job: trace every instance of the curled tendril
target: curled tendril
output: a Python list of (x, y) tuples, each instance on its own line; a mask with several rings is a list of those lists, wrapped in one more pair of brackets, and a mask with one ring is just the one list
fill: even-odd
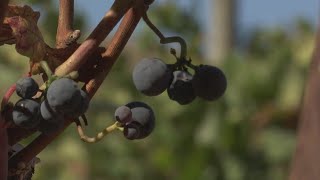
[(175, 43), (179, 43), (180, 45), (181, 50), (180, 55), (180, 59), (185, 59), (187, 56), (187, 45), (185, 41), (182, 37), (176, 36), (169, 37), (165, 37), (159, 29), (151, 22), (146, 13), (145, 11), (143, 15), (142, 14), (143, 19), (145, 22), (149, 27), (160, 39), (160, 43), (162, 44)]

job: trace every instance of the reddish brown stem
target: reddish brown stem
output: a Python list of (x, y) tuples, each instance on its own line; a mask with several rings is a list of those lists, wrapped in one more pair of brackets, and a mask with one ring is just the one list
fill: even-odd
[(115, 0), (115, 1), (111, 8), (97, 26), (94, 30), (89, 36), (73, 54), (61, 65), (56, 69), (55, 74), (59, 76), (62, 76), (69, 73), (73, 71), (77, 71), (87, 60), (90, 55), (96, 50), (101, 43), (107, 36), (128, 10), (133, 2), (129, 0)]
[[(92, 86), (89, 86), (89, 94), (94, 94), (101, 83), (102, 77), (104, 79), (107, 73), (111, 68), (112, 65), (116, 60), (120, 54), (131, 35), (136, 26), (140, 19), (142, 14), (141, 9), (137, 8), (131, 8), (127, 13), (120, 26), (116, 34), (111, 43), (107, 49), (105, 53), (103, 53), (104, 60), (105, 60), (102, 67), (104, 67), (107, 69), (100, 73), (99, 73), (95, 79), (100, 80), (96, 83)], [(35, 139), (35, 140), (22, 150), (9, 160), (9, 167), (15, 167), (18, 162), (28, 162), (34, 157), (38, 154), (48, 145), (60, 134), (62, 133), (64, 129), (70, 125), (74, 120), (68, 119), (65, 123), (62, 129), (49, 136), (42, 134)], [(143, 7), (143, 4), (139, 3), (139, 7)], [(143, 2), (140, 0), (136, 2)]]
[(11, 146), (17, 143), (23, 139), (28, 137), (37, 131), (37, 129), (27, 129), (19, 127), (9, 127), (11, 128), (7, 128), (8, 136), (8, 144)]
[(1, 0), (0, 3), (0, 28), (1, 28), (4, 17), (8, 6), (9, 0)]
[[(6, 128), (2, 128), (2, 123), (4, 123), (4, 121), (0, 115), (0, 118), (0, 158), (0, 179), (7, 179), (8, 167), (8, 141), (7, 132)], [(2, 24), (7, 8), (9, 1), (10, 0), (1, 0), (0, 3), (0, 29), (2, 25)]]
[(13, 84), (7, 91), (2, 99), (1, 104), (1, 108), (2, 110), (5, 106), (6, 105), (7, 105), (11, 96), (12, 96), (16, 89), (16, 84)]
[(59, 3), (59, 15), (57, 32), (56, 37), (56, 44), (57, 48), (64, 48), (71, 43), (72, 39), (76, 39), (79, 37), (74, 37), (73, 31), (73, 27), (74, 7), (74, 0), (60, 0)]
[(3, 128), (0, 128), (0, 146), (1, 144), (0, 152), (0, 179), (3, 180), (7, 179), (8, 167), (8, 144), (7, 129)]
[(320, 150), (320, 143), (319, 139), (320, 135), (320, 113), (319, 109), (320, 105), (320, 79), (319, 81), (320, 73), (319, 69), (320, 65), (320, 28), (317, 35), (316, 46), (312, 60), (309, 69), (309, 75), (305, 89), (305, 92), (303, 101), (303, 105), (300, 116), (299, 123), (297, 143), (296, 151), (293, 158), (291, 170), (290, 175), (290, 180), (310, 180), (319, 179), (320, 175), (320, 158), (319, 154)]

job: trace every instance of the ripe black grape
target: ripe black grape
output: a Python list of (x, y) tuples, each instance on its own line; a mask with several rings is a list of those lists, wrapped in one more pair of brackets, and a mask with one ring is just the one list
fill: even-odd
[(133, 71), (133, 80), (134, 84), (138, 91), (139, 91), (146, 95), (151, 96), (155, 96), (161, 94), (169, 85), (172, 78), (172, 73), (171, 71), (165, 63), (159, 59), (153, 58), (151, 59), (144, 59), (139, 62), (135, 67)]
[(77, 106), (81, 101), (81, 93), (77, 85), (77, 83), (72, 80), (68, 78), (62, 78), (52, 82), (48, 89), (47, 94), (47, 100), (50, 107), (55, 111), (63, 113), (73, 113), (74, 111), (75, 106)]
[(72, 111), (66, 113), (66, 115), (72, 118), (76, 118), (80, 116), (86, 112), (89, 106), (89, 101), (90, 101), (88, 96), (86, 92), (82, 90), (80, 90), (80, 96), (81, 94), (80, 101), (77, 105), (74, 106), (75, 108), (71, 110)]
[(48, 100), (44, 100), (41, 104), (40, 108), (41, 118), (42, 116), (42, 121), (47, 121), (53, 123), (59, 123), (63, 122), (64, 118), (63, 114), (58, 112), (57, 112), (50, 107), (47, 101)]
[(124, 125), (124, 129), (123, 133), (126, 138), (130, 140), (138, 139), (142, 139), (140, 138), (141, 134), (141, 129), (142, 131), (143, 127), (140, 123), (134, 122), (132, 122)]
[(38, 130), (44, 134), (46, 135), (50, 135), (63, 127), (64, 124), (63, 121), (59, 122), (54, 122), (43, 120), (41, 120), (39, 126)]
[(126, 106), (130, 108), (132, 113), (132, 121), (126, 124), (129, 126), (132, 123), (137, 123), (141, 125), (141, 127), (139, 130), (139, 135), (134, 139), (142, 139), (150, 135), (153, 130), (155, 126), (155, 118), (154, 113), (150, 106), (142, 102), (130, 102), (132, 103), (128, 103)]
[(21, 79), (17, 81), (16, 86), (16, 92), (18, 96), (25, 99), (28, 98), (28, 99), (33, 97), (38, 91), (39, 87), (35, 80), (33, 78), (29, 77), (24, 77), (26, 78), (21, 78)]
[(130, 108), (126, 106), (121, 106), (117, 108), (114, 115), (115, 119), (119, 122), (123, 124), (125, 124), (131, 121), (132, 119), (132, 113)]
[(218, 68), (213, 66), (205, 65), (200, 65), (196, 70), (192, 82), (193, 87), (195, 91), (196, 95), (206, 100), (212, 101), (217, 99), (223, 95), (226, 89), (227, 85), (227, 81), (225, 76), (223, 72)]
[(173, 76), (174, 74), (174, 78), (171, 84), (167, 90), (170, 99), (171, 99), (178, 102), (179, 104), (183, 105), (191, 103), (196, 97), (194, 90), (192, 86), (192, 79), (193, 79), (192, 75), (185, 71), (174, 71)]
[(20, 99), (15, 105), (13, 109), (12, 116), (13, 121), (15, 125), (26, 128), (32, 128), (38, 125), (39, 121), (40, 121), (39, 116), (39, 110), (40, 106), (39, 103), (33, 100), (29, 99)]

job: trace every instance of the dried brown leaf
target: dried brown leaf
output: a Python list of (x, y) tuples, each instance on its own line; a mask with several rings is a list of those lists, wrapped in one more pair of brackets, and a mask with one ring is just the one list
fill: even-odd
[[(38, 73), (39, 69), (39, 62), (44, 59), (46, 52), (46, 45), (43, 39), (43, 37), (37, 25), (38, 20), (41, 13), (33, 11), (31, 7), (27, 6), (15, 6), (11, 5), (8, 9), (8, 13), (3, 22), (5, 26), (0, 31), (0, 45), (5, 44), (12, 44), (14, 41), (16, 45), (15, 47), (17, 52), (22, 55), (26, 56), (30, 58), (30, 62), (32, 66), (32, 73), (34, 74)], [(11, 32), (7, 29), (9, 25)]]

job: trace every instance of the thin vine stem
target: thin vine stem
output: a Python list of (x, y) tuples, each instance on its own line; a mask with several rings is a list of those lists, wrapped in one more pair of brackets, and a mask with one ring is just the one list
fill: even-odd
[(119, 128), (121, 124), (117, 122), (112, 125), (107, 127), (100, 132), (94, 137), (90, 137), (86, 135), (83, 128), (80, 123), (77, 123), (77, 130), (81, 140), (87, 143), (96, 143), (103, 139), (105, 136), (118, 129), (120, 129)]
[(180, 45), (181, 52), (180, 53), (180, 59), (185, 59), (187, 56), (187, 45), (185, 41), (182, 37), (179, 36), (165, 37), (162, 33), (150, 20), (146, 12), (144, 12), (144, 14), (142, 16), (143, 19), (148, 26), (160, 39), (160, 43), (162, 44), (175, 43), (179, 43)]
[(40, 61), (41, 68), (42, 68), (48, 77), (51, 77), (53, 73), (52, 72), (47, 62), (45, 61)]

